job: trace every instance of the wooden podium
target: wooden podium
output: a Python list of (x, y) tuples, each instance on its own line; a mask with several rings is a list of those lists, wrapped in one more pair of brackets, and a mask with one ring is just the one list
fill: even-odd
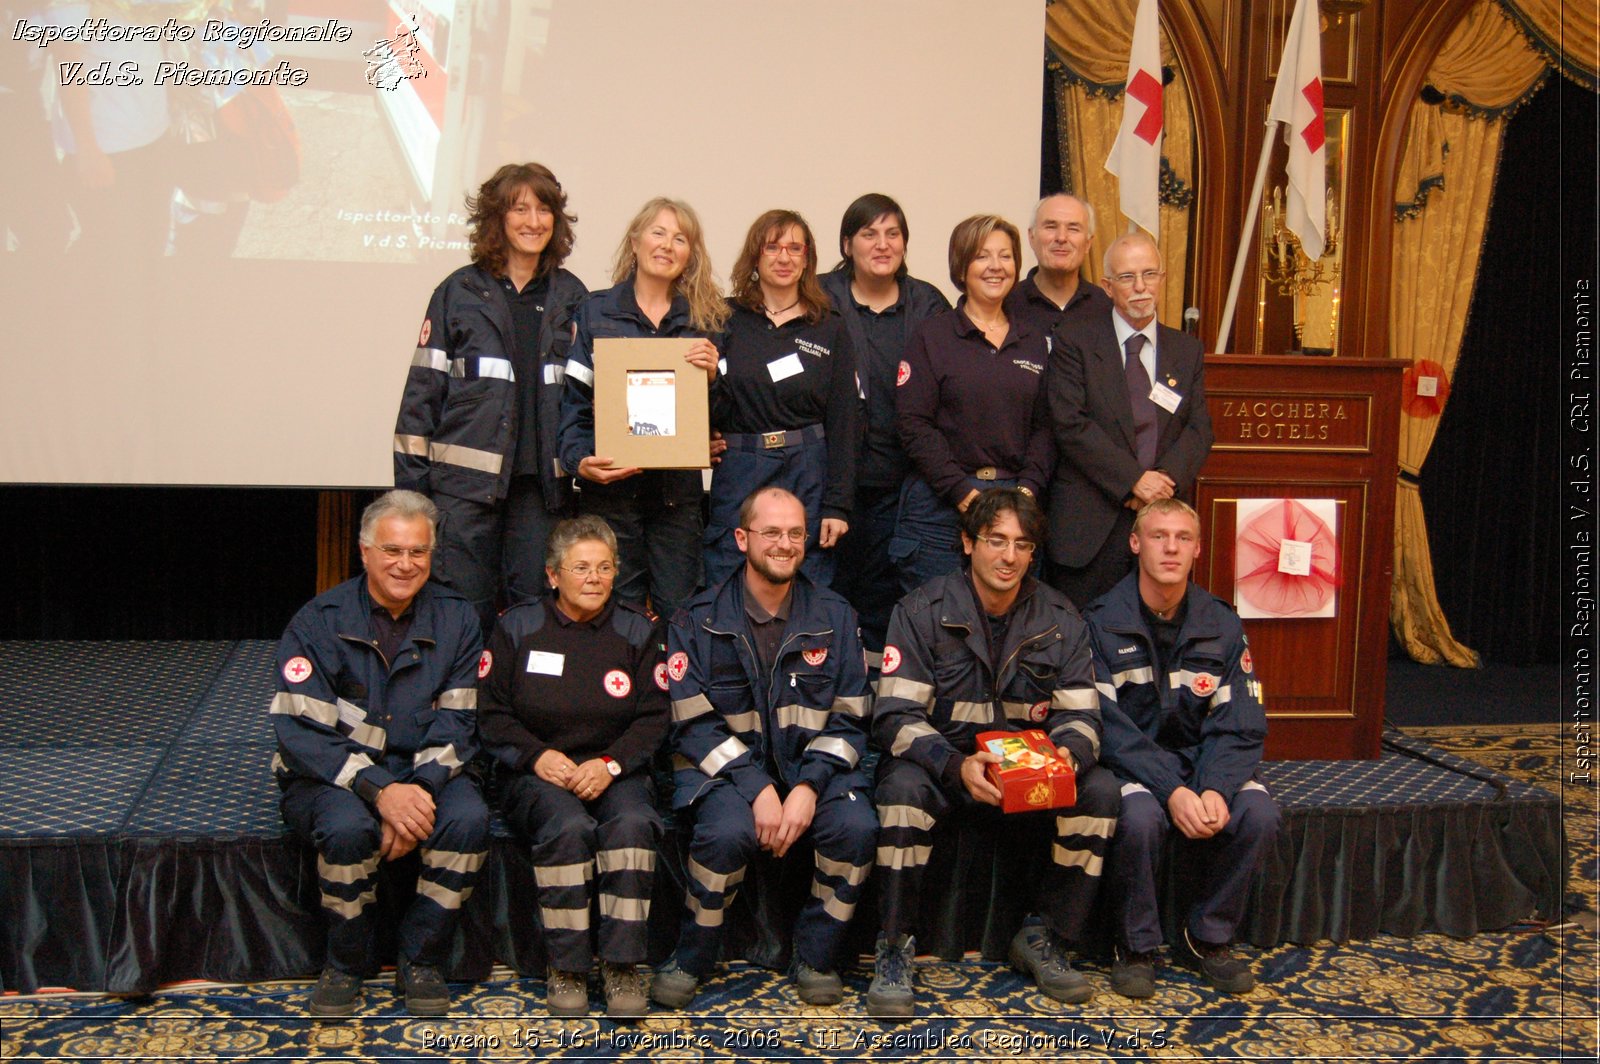
[(1197, 482), (1197, 507), (1203, 523), (1203, 549), (1194, 578), (1209, 591), (1236, 606), (1236, 540), (1240, 502), (1274, 499), (1329, 500), (1334, 521), (1336, 572), (1332, 615), (1244, 619), (1269, 721), (1266, 757), (1281, 760), (1375, 758), (1379, 750), (1384, 709), (1402, 363), (1388, 360), (1274, 356), (1215, 355), (1206, 357), (1206, 390), (1216, 441)]

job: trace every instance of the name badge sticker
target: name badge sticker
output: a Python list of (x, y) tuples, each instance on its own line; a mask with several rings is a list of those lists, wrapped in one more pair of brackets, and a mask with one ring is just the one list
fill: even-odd
[(1158, 381), (1153, 384), (1149, 396), (1150, 400), (1169, 413), (1175, 413), (1183, 398), (1180, 394), (1165, 384)]
[(772, 380), (776, 383), (803, 372), (804, 367), (797, 352), (794, 352), (768, 363), (767, 367)]
[(539, 674), (559, 677), (563, 675), (564, 669), (564, 654), (536, 651), (530, 651), (526, 667), (528, 673)]

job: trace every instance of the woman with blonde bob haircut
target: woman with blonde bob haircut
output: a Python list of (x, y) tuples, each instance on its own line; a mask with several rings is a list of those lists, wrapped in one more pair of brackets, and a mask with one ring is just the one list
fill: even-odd
[(729, 446), (713, 475), (705, 540), (707, 584), (714, 585), (744, 565), (734, 537), (741, 502), (759, 488), (780, 487), (800, 498), (807, 516), (807, 542), (801, 571), (816, 584), (829, 586), (835, 569), (835, 548), (846, 533), (853, 503), (859, 414), (856, 357), (846, 323), (833, 309), (817, 277), (817, 251), (810, 227), (798, 212), (782, 209), (765, 211), (750, 226), (734, 269), (730, 314), (722, 344), (722, 374), (711, 390), (711, 424)]
[(645, 470), (617, 465), (611, 457), (595, 454), (593, 392), (593, 343), (600, 338), (694, 337), (683, 360), (716, 381), (720, 354), (710, 338), (721, 330), (729, 314), (716, 284), (696, 213), (681, 201), (658, 197), (647, 202), (629, 225), (616, 253), (612, 288), (592, 294), (578, 309), (575, 336), (565, 370), (559, 452), (563, 467), (577, 475), (580, 513), (601, 517), (616, 534), (622, 562), (614, 591), (618, 598), (669, 617), (689, 600), (701, 581), (701, 476), (698, 470)]

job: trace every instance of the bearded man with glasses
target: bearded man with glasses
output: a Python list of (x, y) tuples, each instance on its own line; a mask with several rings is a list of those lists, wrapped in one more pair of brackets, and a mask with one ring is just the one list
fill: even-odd
[(692, 825), (685, 915), (674, 955), (655, 975), (650, 995), (658, 1004), (679, 1010), (689, 1004), (721, 955), (724, 917), (752, 861), (762, 852), (779, 861), (804, 837), (813, 844), (813, 886), (793, 929), (793, 973), (801, 1001), (819, 1006), (841, 1002), (844, 988), (837, 971), (848, 925), (873, 863), (878, 825), (860, 763), (867, 741), (868, 685), (856, 614), (840, 595), (814, 584), (800, 572), (806, 550), (807, 514), (799, 499), (787, 490), (768, 486), (751, 494), (740, 508), (734, 538), (746, 562), (721, 583), (695, 597), (669, 628), (667, 671), (673, 710), (668, 743), (673, 755), (675, 814)]
[(269, 709), (279, 747), (272, 766), (280, 787), (282, 816), (293, 832), (316, 848), (318, 885), (328, 929), (326, 966), (308, 1004), (315, 1017), (342, 1017), (354, 1013), (366, 978), (377, 971), (372, 920), (380, 863), (419, 853), (418, 889), (399, 926), (396, 986), (411, 1014), (436, 1015), (447, 1011), (450, 996), (439, 967), (447, 960), (463, 903), (470, 895), (488, 845), (489, 815), (474, 780), (461, 772), (476, 752), (477, 679), (480, 674), (481, 628), (470, 602), (430, 580), (438, 508), (425, 495), (396, 488), (367, 507), (361, 520), (360, 549), (365, 572), (316, 597), (293, 617), (278, 646), (276, 693)]
[[(870, 1015), (900, 1020), (915, 1015), (912, 965), (924, 874), (933, 852), (935, 826), (958, 813), (986, 818), (985, 830), (1005, 831), (1012, 826), (998, 814), (1002, 795), (984, 773), (999, 756), (976, 747), (979, 733), (1042, 729), (1076, 773), (1076, 805), (1018, 817), (1052, 816), (1054, 835), (1030, 914), (1010, 942), (1007, 958), (1046, 995), (1069, 1005), (1088, 1001), (1092, 991), (1084, 976), (1071, 968), (1067, 950), (1081, 942), (1121, 803), (1116, 778), (1098, 765), (1105, 694), (1096, 685), (1088, 630), (1066, 597), (1030, 577), (1029, 567), (1047, 529), (1035, 498), (1017, 488), (993, 488), (978, 495), (961, 515), (961, 541), (968, 565), (914, 590), (896, 606), (889, 626), (873, 727), (873, 741), (889, 755), (879, 762), (875, 798), (882, 829), (878, 854), (881, 931), (877, 942), (875, 974), (865, 1002)], [(1008, 853), (1022, 873), (1026, 855)]]

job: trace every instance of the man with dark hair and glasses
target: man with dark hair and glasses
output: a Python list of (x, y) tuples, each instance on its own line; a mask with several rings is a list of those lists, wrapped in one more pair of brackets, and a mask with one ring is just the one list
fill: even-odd
[[(873, 741), (888, 754), (878, 765), (875, 799), (882, 832), (877, 856), (881, 923), (874, 977), (866, 1001), (870, 1015), (904, 1019), (915, 1014), (911, 967), (924, 873), (932, 852), (935, 825), (958, 812), (1000, 806), (1001, 794), (984, 773), (997, 756), (977, 749), (976, 735), (990, 730), (1043, 730), (1076, 771), (1077, 804), (1048, 811), (1054, 822), (1054, 840), (1037, 887), (1036, 908), (1011, 941), (1007, 958), (1049, 997), (1070, 1004), (1087, 1002), (1092, 993), (1086, 978), (1071, 967), (1066, 950), (1079, 941), (1100, 885), (1102, 868), (1120, 804), (1117, 782), (1098, 762), (1104, 694), (1096, 687), (1088, 630), (1064, 596), (1030, 577), (1029, 568), (1047, 529), (1038, 502), (1018, 488), (995, 488), (981, 493), (961, 515), (961, 538), (968, 565), (918, 588), (899, 603), (891, 619), (873, 724)], [(1020, 872), (1026, 868), (1024, 855), (1012, 855)]]
[(781, 860), (800, 839), (810, 838), (815, 869), (811, 894), (800, 911), (793, 931), (793, 973), (801, 1001), (819, 1006), (842, 1001), (843, 985), (837, 973), (844, 935), (873, 863), (878, 825), (859, 763), (867, 743), (868, 686), (856, 615), (840, 595), (814, 584), (800, 572), (806, 544), (807, 514), (795, 494), (772, 486), (755, 492), (742, 503), (733, 537), (746, 562), (721, 583), (697, 596), (678, 614), (669, 630), (667, 672), (673, 711), (668, 740), (674, 767), (673, 809), (691, 828), (686, 909), (675, 953), (652, 979), (651, 998), (675, 1010), (687, 1006), (720, 957), (724, 918), (750, 863), (762, 853)]
[(476, 752), (475, 715), (482, 640), (478, 617), (469, 601), (429, 580), (438, 508), (422, 494), (396, 488), (367, 507), (361, 521), (360, 550), (365, 572), (316, 597), (293, 617), (277, 648), (276, 693), (269, 709), (279, 746), (272, 766), (280, 787), (282, 816), (293, 832), (316, 848), (318, 885), (328, 929), (326, 966), (308, 1004), (313, 1017), (346, 1017), (355, 1011), (365, 979), (377, 971), (372, 920), (380, 863), (417, 853), (421, 863), (416, 892), (398, 927), (396, 987), (412, 1015), (442, 1015), (450, 1003), (440, 967), (448, 958), (460, 913), (486, 855), (490, 817), (473, 779), (461, 772)]

